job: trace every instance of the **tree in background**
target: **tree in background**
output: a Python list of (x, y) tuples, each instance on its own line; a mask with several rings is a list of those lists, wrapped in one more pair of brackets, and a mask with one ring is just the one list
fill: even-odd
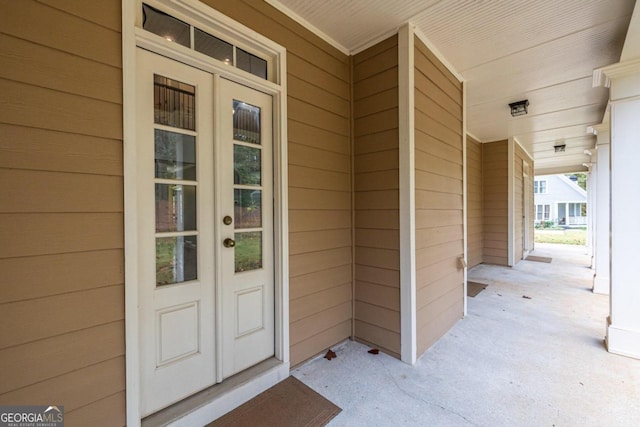
[(567, 177), (578, 184), (580, 187), (586, 191), (587, 174), (585, 173), (576, 173), (572, 174), (566, 174)]

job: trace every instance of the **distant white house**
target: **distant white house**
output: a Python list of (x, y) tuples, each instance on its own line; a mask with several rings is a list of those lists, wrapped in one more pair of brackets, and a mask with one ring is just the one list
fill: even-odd
[(535, 222), (538, 223), (546, 221), (551, 221), (558, 225), (587, 225), (587, 193), (577, 183), (563, 175), (550, 175), (548, 176), (535, 176), (534, 184)]

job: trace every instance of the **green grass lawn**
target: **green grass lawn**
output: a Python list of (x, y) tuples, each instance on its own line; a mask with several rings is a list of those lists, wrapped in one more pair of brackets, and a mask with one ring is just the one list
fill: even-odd
[(586, 230), (582, 229), (558, 230), (541, 230), (535, 229), (535, 243), (550, 243), (576, 245), (586, 245)]

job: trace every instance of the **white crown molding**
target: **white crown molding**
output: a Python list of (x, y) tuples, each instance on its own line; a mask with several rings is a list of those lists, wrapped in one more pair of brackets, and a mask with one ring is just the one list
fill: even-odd
[(593, 72), (593, 87), (610, 87), (611, 83), (611, 80), (631, 75), (640, 73), (640, 58), (637, 59), (620, 62), (607, 66), (596, 69)]
[(343, 53), (348, 56), (352, 54), (349, 49), (312, 24), (304, 18), (283, 4), (278, 0), (264, 0), (264, 1), (303, 26), (329, 44)]

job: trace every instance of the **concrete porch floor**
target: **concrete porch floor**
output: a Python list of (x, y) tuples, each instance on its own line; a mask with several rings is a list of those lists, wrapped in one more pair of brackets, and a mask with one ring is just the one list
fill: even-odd
[(551, 256), (554, 261), (550, 264), (522, 260), (515, 268), (481, 265), (469, 271), (469, 279), (490, 284), (477, 297), (468, 299), (468, 316), (459, 322), (412, 366), (384, 354), (368, 355), (369, 347), (355, 342), (349, 342), (335, 349), (338, 357), (330, 361), (319, 357), (294, 370), (292, 374), (342, 408), (342, 412), (331, 422), (330, 426), (380, 426), (395, 425), (446, 426), (470, 425), (487, 426), (640, 426), (640, 361), (608, 353), (604, 350), (605, 320), (608, 314), (608, 297), (590, 292), (592, 272), (589, 268), (585, 247), (538, 244), (534, 255)]

